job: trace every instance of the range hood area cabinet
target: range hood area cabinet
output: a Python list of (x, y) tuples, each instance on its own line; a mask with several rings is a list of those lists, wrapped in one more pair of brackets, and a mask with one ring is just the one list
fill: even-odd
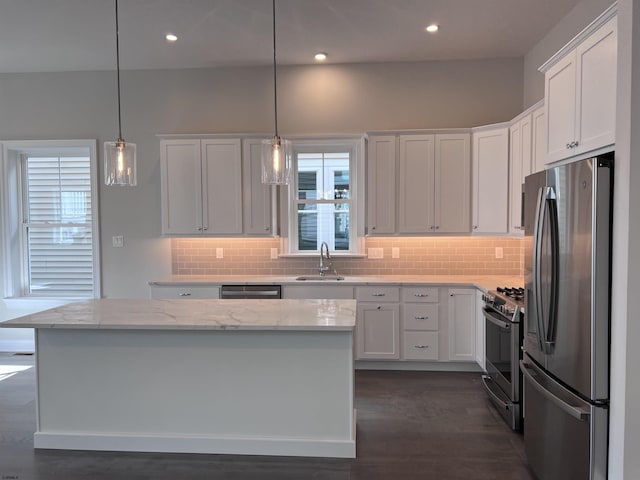
[(546, 133), (548, 140), (546, 162), (550, 163), (614, 144), (615, 140), (616, 73), (617, 67), (617, 29), (616, 4), (614, 4), (540, 68), (545, 75), (545, 92), (547, 123)]
[(420, 235), (466, 233), (470, 232), (471, 159), (470, 154), (470, 133), (411, 134), (388, 135), (370, 134), (368, 141), (367, 176), (367, 235)]
[(163, 235), (192, 236), (259, 235), (270, 237), (273, 233), (272, 200), (273, 196), (272, 188), (261, 184), (260, 139), (220, 138), (190, 138), (165, 138), (160, 140), (162, 189), (162, 231)]

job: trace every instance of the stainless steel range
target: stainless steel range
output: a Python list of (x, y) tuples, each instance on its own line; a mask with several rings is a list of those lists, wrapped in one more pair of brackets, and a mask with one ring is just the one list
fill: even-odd
[(519, 363), (522, 358), (522, 351), (524, 308), (524, 289), (520, 288), (498, 287), (496, 291), (491, 291), (483, 296), (484, 303), (483, 312), (485, 319), (485, 341), (486, 373), (482, 378), (484, 386), (492, 402), (511, 428), (517, 431), (522, 431), (522, 375), (519, 368)]

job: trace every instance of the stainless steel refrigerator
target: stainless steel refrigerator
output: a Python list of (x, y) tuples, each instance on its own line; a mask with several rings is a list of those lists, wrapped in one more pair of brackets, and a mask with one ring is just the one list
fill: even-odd
[(524, 439), (529, 465), (540, 480), (599, 480), (607, 478), (610, 334), (611, 234), (613, 183), (613, 152), (604, 155), (560, 166), (527, 177), (524, 185), (525, 265), (525, 314), (524, 353), (521, 365), (524, 381)]

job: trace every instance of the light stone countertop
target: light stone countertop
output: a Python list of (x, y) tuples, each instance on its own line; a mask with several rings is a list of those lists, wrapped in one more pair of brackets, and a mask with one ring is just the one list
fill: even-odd
[(498, 286), (511, 287), (524, 286), (523, 276), (489, 275), (479, 275), (475, 276), (463, 275), (392, 275), (358, 276), (345, 275), (343, 280), (310, 280), (300, 281), (294, 276), (246, 275), (172, 275), (155, 281), (150, 281), (149, 285), (166, 286), (206, 286), (259, 284), (272, 285), (276, 284), (281, 285), (377, 285), (385, 284), (390, 285), (428, 284), (476, 287), (484, 291), (493, 290)]
[(266, 330), (309, 331), (352, 331), (355, 325), (356, 300), (195, 300), (107, 299), (95, 299), (70, 304), (3, 322), (0, 327), (87, 329), (127, 329), (172, 330)]

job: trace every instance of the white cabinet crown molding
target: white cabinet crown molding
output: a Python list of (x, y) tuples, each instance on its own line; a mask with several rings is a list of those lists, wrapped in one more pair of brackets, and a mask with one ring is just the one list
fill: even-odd
[(614, 2), (611, 6), (606, 9), (603, 13), (594, 20), (557, 52), (542, 65), (538, 69), (540, 72), (545, 73), (559, 61), (574, 49), (594, 32), (617, 14), (617, 2)]

